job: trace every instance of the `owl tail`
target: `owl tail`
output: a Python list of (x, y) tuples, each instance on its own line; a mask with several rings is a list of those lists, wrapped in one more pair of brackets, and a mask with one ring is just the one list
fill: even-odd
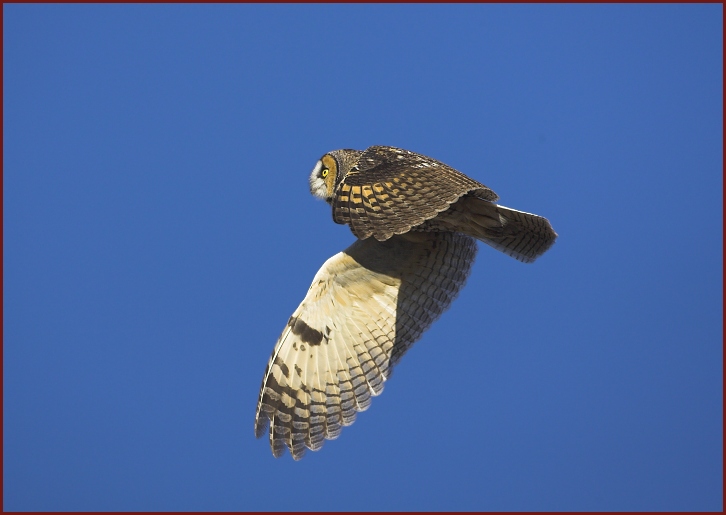
[(557, 234), (546, 218), (529, 213), (512, 209), (470, 196), (467, 207), (469, 221), (470, 234), (480, 240), (494, 248), (520, 261), (528, 263), (532, 262), (549, 249), (557, 238)]

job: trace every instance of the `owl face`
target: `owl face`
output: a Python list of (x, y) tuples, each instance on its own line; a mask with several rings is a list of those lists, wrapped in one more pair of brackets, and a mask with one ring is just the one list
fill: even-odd
[(316, 197), (324, 200), (330, 204), (333, 198), (339, 170), (338, 162), (332, 154), (328, 153), (318, 160), (309, 178), (311, 193)]
[(352, 149), (341, 149), (326, 153), (316, 164), (309, 178), (311, 193), (316, 197), (324, 200), (330, 204), (334, 200), (336, 190), (339, 185), (345, 178), (348, 173), (357, 166), (358, 160), (363, 152)]

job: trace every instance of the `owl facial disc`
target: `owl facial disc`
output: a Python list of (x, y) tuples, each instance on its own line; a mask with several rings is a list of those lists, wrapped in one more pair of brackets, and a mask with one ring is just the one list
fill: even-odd
[(325, 200), (327, 199), (327, 187), (324, 180), (321, 176), (321, 171), (323, 167), (323, 164), (321, 160), (318, 160), (309, 178), (310, 188), (311, 193), (316, 197)]
[(336, 160), (330, 154), (326, 154), (317, 162), (309, 178), (311, 193), (315, 196), (331, 203), (335, 189), (338, 167)]

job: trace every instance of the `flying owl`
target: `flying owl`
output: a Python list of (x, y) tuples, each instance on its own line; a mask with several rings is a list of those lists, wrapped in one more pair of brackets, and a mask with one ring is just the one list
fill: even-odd
[(552, 246), (557, 236), (546, 218), (494, 204), (498, 197), (491, 189), (437, 160), (406, 150), (385, 146), (373, 146), (363, 151), (347, 149), (328, 152), (316, 164), (309, 178), (311, 193), (332, 206), (333, 221), (348, 225), (357, 239), (351, 246), (327, 260), (315, 276), (305, 298), (291, 316), (274, 349), (263, 377), (255, 418), (255, 435), (260, 438), (268, 428), (273, 456), (280, 457), (287, 448), (296, 461), (308, 450), (319, 450), (326, 439), (334, 439), (370, 405), (372, 396), (380, 394), (396, 363), (448, 307), (463, 286), (471, 270), (479, 240), (520, 261), (530, 263)]

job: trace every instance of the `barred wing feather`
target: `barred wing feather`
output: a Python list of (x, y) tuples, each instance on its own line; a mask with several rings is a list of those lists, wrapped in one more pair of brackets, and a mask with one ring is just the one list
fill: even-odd
[(453, 233), (410, 233), (379, 242), (374, 238), (357, 241), (344, 251), (330, 258), (317, 273), (303, 301), (290, 318), (274, 349), (263, 378), (255, 420), (255, 435), (260, 438), (269, 426), (270, 443), (274, 456), (280, 457), (287, 448), (297, 461), (308, 449), (319, 450), (326, 439), (338, 438), (343, 427), (353, 423), (358, 412), (368, 409), (372, 397), (381, 393), (394, 365), (431, 324), (448, 308), (468, 277), (476, 252), (476, 241), (469, 236)]

